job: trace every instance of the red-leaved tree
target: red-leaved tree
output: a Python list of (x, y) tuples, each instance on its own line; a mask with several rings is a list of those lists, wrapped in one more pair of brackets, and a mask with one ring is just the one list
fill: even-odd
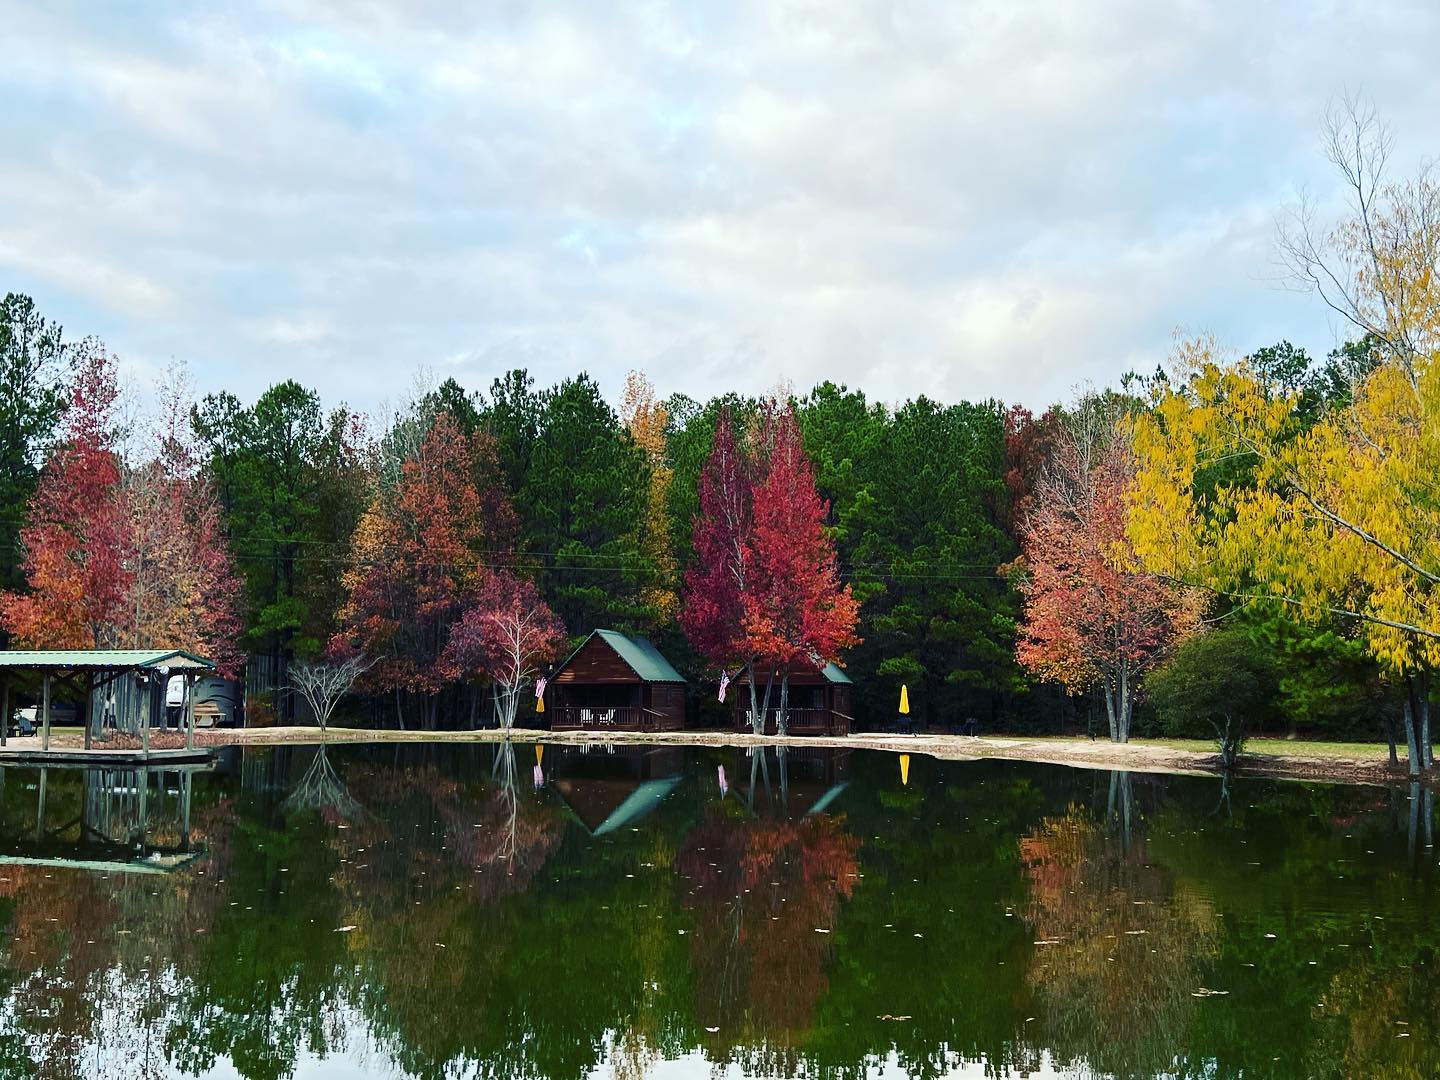
[(764, 459), (759, 482), (753, 489), (753, 530), (750, 542), (751, 587), (745, 594), (744, 630), (752, 654), (780, 675), (780, 699), (776, 733), (785, 734), (788, 729), (789, 679), (793, 668), (821, 668), (859, 641), (855, 633), (859, 604), (839, 578), (835, 546), (823, 527), (829, 506), (818, 494), (811, 464), (805, 453), (794, 409), (789, 403), (771, 402), (762, 415), (760, 438)]
[(28, 591), (0, 596), (0, 618), (17, 643), (34, 648), (80, 648), (117, 647), (132, 577), (126, 567), (126, 512), (121, 500), (120, 465), (115, 444), (115, 404), (119, 394), (115, 360), (98, 341), (90, 340), (81, 345), (60, 441), (43, 468), (20, 537)]
[(132, 465), (121, 460), (115, 441), (115, 407), (119, 392), (115, 359), (97, 343), (89, 342), (74, 375), (61, 442), (45, 466), (22, 533), (28, 591), (0, 598), (0, 617), (19, 643), (40, 648), (183, 648), (215, 660), (223, 674), (239, 667), (239, 579), (221, 527), (218, 503), (186, 440), (184, 373), (174, 370), (161, 388), (163, 408), (152, 456)]
[[(694, 526), (695, 561), (686, 572), (681, 624), (694, 648), (718, 666), (740, 665), (749, 671), (750, 717), (755, 732), (763, 733), (775, 675), (781, 678), (781, 707), (776, 729), (783, 733), (787, 725), (789, 672), (796, 666), (817, 667), (838, 659), (841, 651), (857, 642), (854, 631), (859, 606), (839, 577), (833, 543), (822, 527), (828, 507), (818, 494), (792, 406), (773, 401), (765, 410), (752, 437), (742, 445), (728, 411), (718, 417), (713, 449), (700, 478), (700, 511)], [(763, 702), (757, 686), (763, 670), (768, 675)]]
[(1143, 570), (1127, 538), (1128, 494), (1135, 478), (1132, 451), (1108, 402), (1089, 399), (1060, 427), (1054, 450), (1035, 487), (1022, 527), (1022, 558), (1018, 564), (1025, 610), (1016, 652), (1020, 663), (1038, 676), (1061, 683), (1074, 693), (1099, 685), (1104, 689), (1111, 740), (1128, 742), (1134, 693), (1139, 675), (1163, 657), (1176, 642), (1199, 628), (1201, 609), (1199, 597)]
[(523, 689), (534, 682), (542, 666), (555, 659), (568, 638), (563, 623), (540, 596), (534, 584), (503, 570), (486, 573), (474, 600), (451, 630), (443, 661), (456, 677), (487, 676), (491, 684), (496, 715), (506, 732), (514, 726)]
[[(747, 593), (751, 583), (751, 539), (753, 532), (753, 479), (751, 463), (741, 451), (735, 420), (728, 409), (722, 409), (717, 418), (712, 450), (701, 473), (699, 484), (699, 511), (693, 527), (694, 560), (684, 573), (684, 601), (679, 620), (692, 648), (721, 669), (737, 663), (753, 666), (755, 657), (744, 629)], [(750, 679), (751, 717), (760, 717), (754, 678)]]

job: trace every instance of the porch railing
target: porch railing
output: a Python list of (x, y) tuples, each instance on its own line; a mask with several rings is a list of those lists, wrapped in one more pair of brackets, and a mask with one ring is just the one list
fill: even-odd
[(648, 730), (654, 727), (658, 714), (638, 706), (597, 707), (593, 706), (566, 706), (554, 706), (551, 713), (551, 727), (577, 728), (585, 730)]
[[(837, 734), (847, 734), (849, 729), (850, 718), (844, 714), (828, 709), (800, 708), (789, 708), (788, 713), (789, 730), (794, 731), (818, 731)], [(752, 711), (747, 708), (736, 711), (736, 725), (743, 730), (753, 730)], [(771, 732), (775, 731), (780, 713), (778, 707), (765, 711), (766, 722), (765, 730)]]

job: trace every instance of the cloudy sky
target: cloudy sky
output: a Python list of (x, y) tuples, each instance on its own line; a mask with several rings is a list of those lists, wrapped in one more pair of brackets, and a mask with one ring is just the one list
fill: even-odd
[(1339, 331), (1316, 302), (1278, 285), (1272, 247), (1276, 212), (1306, 189), (1323, 203), (1340, 195), (1318, 149), (1320, 121), (1332, 97), (1361, 90), (1394, 128), (1401, 169), (1440, 149), (1440, 6), (1429, 0), (1156, 3), (1152, 0), (876, 2), (829, 0), (573, 3), (335, 0), (80, 3), (0, 1), (0, 289), (28, 292), (73, 335), (96, 332), (144, 376), (184, 359), (203, 391), (226, 385), (248, 400), (272, 381), (292, 376), (365, 410), (402, 395), (420, 367), (479, 389), (503, 368), (526, 365), (543, 384), (584, 368), (616, 399), (626, 370), (645, 369), (661, 391), (697, 395), (835, 379), (892, 401), (917, 394), (1046, 402), (1164, 358), (1175, 328), (1211, 331), (1242, 350), (1284, 337), (1324, 352)]

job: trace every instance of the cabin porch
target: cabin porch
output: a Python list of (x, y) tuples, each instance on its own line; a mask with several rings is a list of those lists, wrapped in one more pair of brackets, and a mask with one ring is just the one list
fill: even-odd
[[(788, 733), (792, 735), (847, 736), (852, 728), (850, 682), (839, 669), (830, 664), (824, 672), (791, 672), (788, 694)], [(734, 729), (746, 733), (754, 730), (748, 674), (742, 673), (731, 684)], [(769, 708), (764, 708), (765, 679), (756, 686), (756, 701), (765, 713), (764, 734), (776, 735), (780, 716), (780, 679), (776, 679), (771, 688)]]

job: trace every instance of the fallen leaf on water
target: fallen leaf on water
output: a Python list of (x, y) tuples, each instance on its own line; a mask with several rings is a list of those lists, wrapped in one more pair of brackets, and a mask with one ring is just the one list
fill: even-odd
[(336, 928), (335, 932), (349, 932), (355, 930), (357, 926), (353, 925), (347, 925)]

